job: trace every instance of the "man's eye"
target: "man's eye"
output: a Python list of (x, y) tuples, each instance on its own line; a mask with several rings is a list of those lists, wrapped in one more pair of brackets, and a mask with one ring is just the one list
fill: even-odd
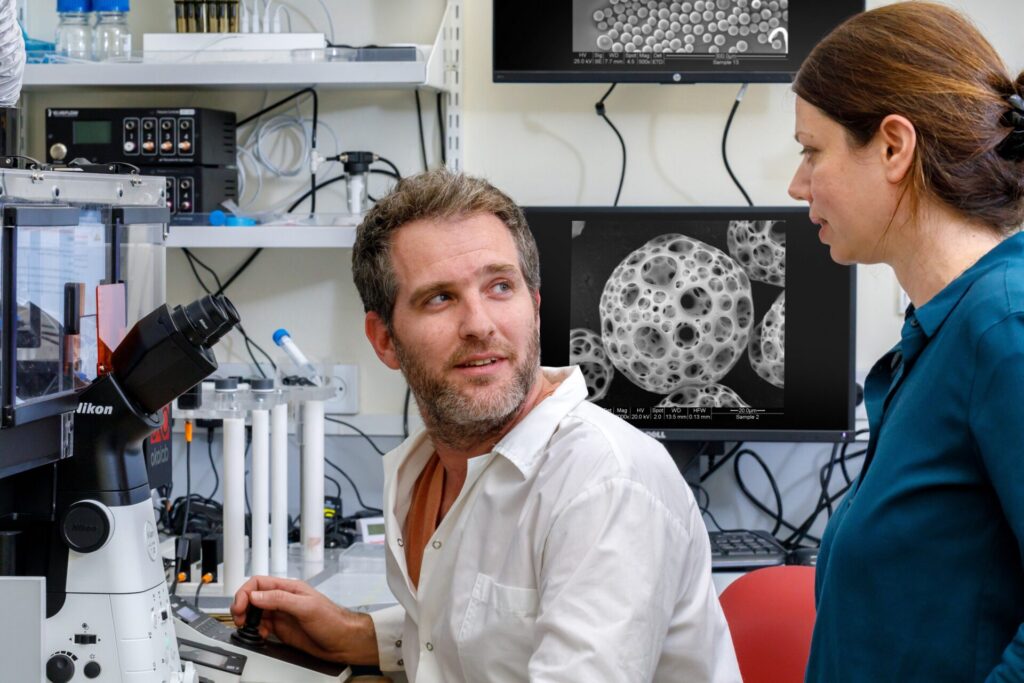
[(502, 293), (508, 292), (512, 290), (512, 286), (509, 282), (503, 281), (495, 284), (492, 288), (495, 292)]
[(443, 303), (450, 299), (449, 295), (445, 293), (437, 293), (425, 302), (429, 305), (435, 305)]

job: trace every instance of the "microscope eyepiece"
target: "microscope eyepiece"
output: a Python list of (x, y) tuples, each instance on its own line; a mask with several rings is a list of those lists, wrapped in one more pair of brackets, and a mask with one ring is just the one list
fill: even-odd
[(215, 345), (240, 319), (237, 311), (231, 302), (224, 295), (207, 295), (183, 307), (177, 305), (172, 312), (176, 325), (191, 343), (202, 348), (209, 348)]

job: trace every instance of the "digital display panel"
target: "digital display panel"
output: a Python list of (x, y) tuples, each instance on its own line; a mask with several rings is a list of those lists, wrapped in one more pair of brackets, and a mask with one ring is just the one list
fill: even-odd
[(109, 121), (100, 121), (74, 120), (72, 126), (72, 135), (74, 144), (109, 144), (112, 139), (112, 123)]
[(535, 208), (524, 209), (541, 254), (541, 363), (550, 366), (579, 364), (587, 381), (590, 400), (640, 428), (664, 438), (689, 440), (840, 441), (851, 438), (854, 421), (854, 315), (855, 277), (853, 269), (833, 263), (805, 209), (637, 209)]
[(865, 9), (864, 0), (692, 0), (679, 2), (666, 0), (574, 0), (554, 4), (537, 0), (494, 0), (494, 82), (789, 82), (813, 47), (832, 29), (847, 18)]

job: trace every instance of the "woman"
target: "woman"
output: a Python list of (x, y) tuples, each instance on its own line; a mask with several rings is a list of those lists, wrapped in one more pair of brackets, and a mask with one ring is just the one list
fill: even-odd
[(944, 5), (906, 1), (857, 15), (831, 33), (811, 54), (796, 77), (796, 136), (804, 157), (789, 189), (792, 197), (807, 201), (820, 237), (838, 263), (887, 263), (911, 299), (899, 343), (873, 367), (865, 387), (871, 436), (863, 471), (829, 523), (817, 562), (817, 615), (807, 681), (1024, 681), (1024, 567), (1020, 543), (1024, 535), (1024, 235), (1015, 234), (1024, 217), (1024, 75), (1012, 81), (992, 47), (968, 20)]

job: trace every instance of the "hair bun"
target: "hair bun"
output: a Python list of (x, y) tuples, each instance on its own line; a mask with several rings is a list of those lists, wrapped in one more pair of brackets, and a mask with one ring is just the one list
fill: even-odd
[(1010, 108), (1003, 115), (1000, 120), (1003, 125), (1013, 129), (996, 148), (997, 153), (1005, 159), (1016, 162), (1024, 161), (1024, 97), (1018, 94), (1013, 94), (1006, 98)]

